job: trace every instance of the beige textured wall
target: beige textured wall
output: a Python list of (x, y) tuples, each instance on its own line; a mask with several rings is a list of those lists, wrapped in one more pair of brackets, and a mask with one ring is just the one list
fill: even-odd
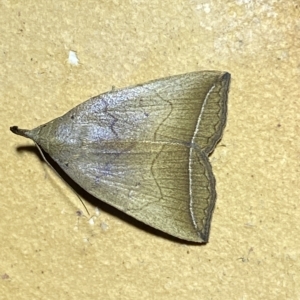
[[(299, 203), (300, 173), (300, 95), (299, 88), (300, 10), (299, 1), (253, 1), (249, 0), (223, 1), (182, 0), (168, 1), (76, 1), (17, 1), (3, 0), (0, 4), (0, 137), (1, 141), (0, 172), (1, 187), (0, 248), (0, 299), (300, 299), (300, 208)], [(83, 209), (74, 192), (41, 161), (31, 142), (11, 134), (9, 130), (10, 125), (32, 128), (62, 114), (77, 104), (93, 96), (111, 89), (112, 85), (122, 87), (165, 76), (205, 69), (227, 70), (232, 74), (228, 122), (223, 138), (211, 159), (217, 182), (218, 199), (213, 218), (209, 243), (201, 246), (182, 244), (147, 231), (101, 203), (97, 203), (100, 214), (96, 214), (94, 206), (87, 203), (90, 212), (94, 215), (93, 223), (86, 216), (77, 216), (76, 211)], [(69, 50), (76, 51), (81, 63), (72, 67), (67, 60)]]

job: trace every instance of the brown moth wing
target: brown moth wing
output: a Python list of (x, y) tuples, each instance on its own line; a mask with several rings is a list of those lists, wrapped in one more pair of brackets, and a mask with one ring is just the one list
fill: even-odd
[(74, 108), (64, 115), (26, 133), (26, 135), (38, 143), (62, 168), (70, 177), (89, 193), (147, 224), (182, 239), (205, 243), (208, 239), (210, 223), (216, 197), (214, 177), (208, 159), (208, 155), (221, 137), (226, 122), (227, 106), (227, 96), (230, 78), (228, 73), (213, 71), (204, 71), (185, 74), (152, 81), (144, 84), (105, 93), (90, 99)]

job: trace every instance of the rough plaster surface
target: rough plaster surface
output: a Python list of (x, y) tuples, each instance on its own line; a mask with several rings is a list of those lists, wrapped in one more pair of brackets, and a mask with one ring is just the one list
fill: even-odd
[[(299, 55), (300, 10), (299, 1), (282, 2), (278, 1), (200, 1), (75, 1), (4, 1), (0, 2), (0, 102), (0, 136), (2, 143), (0, 159), (1, 203), (0, 234), (0, 299), (300, 299), (300, 208), (299, 204), (300, 172), (300, 115), (299, 86), (300, 78)], [(199, 246), (180, 243), (145, 229), (100, 202), (87, 205), (92, 216), (88, 217), (76, 195), (40, 158), (31, 141), (12, 135), (8, 128), (13, 125), (32, 128), (62, 114), (77, 104), (114, 86), (122, 87), (165, 76), (205, 69), (227, 70), (232, 74), (230, 94), (228, 123), (222, 140), (211, 158), (217, 181), (218, 198), (213, 218), (209, 244)], [(71, 65), (68, 61), (69, 51), (75, 51), (80, 65)]]

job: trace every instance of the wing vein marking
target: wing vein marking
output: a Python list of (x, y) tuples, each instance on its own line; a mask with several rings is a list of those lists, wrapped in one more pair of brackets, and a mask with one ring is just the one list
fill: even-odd
[[(155, 91), (156, 94), (158, 98), (160, 98), (163, 102), (168, 104), (170, 108), (170, 110), (167, 115), (160, 123), (154, 133), (153, 136), (154, 141), (158, 140), (157, 139), (156, 137), (158, 132), (160, 128), (167, 119), (169, 118), (173, 111), (173, 106), (171, 102), (163, 97), (161, 95), (159, 92)], [(150, 91), (151, 91), (151, 88), (144, 87), (147, 89)], [(166, 110), (163, 107), (162, 111)]]
[(213, 85), (208, 92), (204, 100), (197, 122), (195, 130), (192, 137), (190, 149), (189, 154), (189, 194), (190, 198), (189, 205), (190, 214), (192, 219), (193, 224), (196, 230), (197, 230), (197, 225), (194, 214), (193, 209), (193, 199), (192, 180), (192, 155), (193, 149), (192, 145), (195, 144), (195, 140), (197, 135), (204, 110), (209, 97), (215, 87), (215, 85)]

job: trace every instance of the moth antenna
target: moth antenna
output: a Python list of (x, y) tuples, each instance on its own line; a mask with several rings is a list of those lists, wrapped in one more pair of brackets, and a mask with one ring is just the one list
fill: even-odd
[[(63, 179), (62, 177), (48, 161), (44, 155), (44, 153), (43, 153), (41, 148), (40, 147), (36, 142), (35, 144), (37, 147), (43, 159), (46, 163), (56, 174), (56, 175), (62, 179)], [(85, 209), (88, 215), (90, 216), (90, 214), (84, 202), (75, 190), (71, 185), (67, 183), (69, 186), (77, 196)]]

